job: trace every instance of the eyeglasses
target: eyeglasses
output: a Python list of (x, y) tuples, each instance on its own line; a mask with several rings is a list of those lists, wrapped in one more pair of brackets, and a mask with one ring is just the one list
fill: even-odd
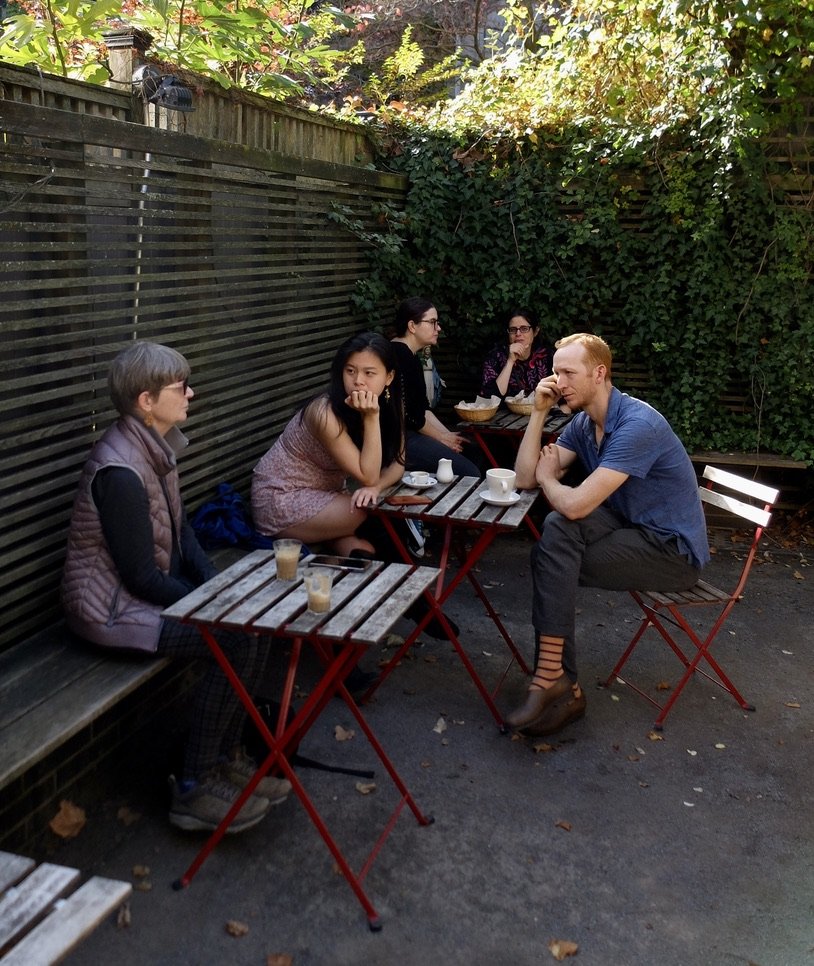
[(519, 334), (526, 334), (531, 331), (531, 325), (522, 325), (520, 326), (512, 327), (508, 327), (507, 330), (508, 334), (512, 335)]
[(182, 381), (167, 385), (161, 388), (164, 389), (179, 389), (185, 395), (189, 387), (189, 379), (187, 378)]
[(440, 328), (440, 323), (438, 319), (425, 319), (421, 321), (432, 326), (433, 328), (438, 329)]

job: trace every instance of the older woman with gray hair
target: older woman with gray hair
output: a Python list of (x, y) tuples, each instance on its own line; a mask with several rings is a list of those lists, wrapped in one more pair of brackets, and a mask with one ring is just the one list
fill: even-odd
[[(181, 499), (176, 459), (188, 442), (177, 426), (185, 421), (194, 393), (189, 383), (190, 368), (185, 358), (172, 347), (136, 340), (117, 355), (109, 370), (108, 387), (119, 417), (94, 446), (82, 472), (72, 514), (62, 585), (62, 603), (69, 629), (101, 649), (189, 661), (207, 660), (208, 667), (193, 699), (191, 727), (180, 780), (170, 777), (172, 798), (170, 823), (185, 830), (215, 830), (255, 771), (240, 744), (245, 712), (197, 629), (162, 619), (160, 612), (217, 573), (200, 546), (188, 521)], [(264, 671), (265, 657), (256, 638), (244, 634), (220, 632), (217, 636), (222, 649), (251, 694)], [(264, 817), (271, 805), (283, 801), (290, 790), (289, 781), (267, 775), (230, 825), (232, 833), (251, 827)]]

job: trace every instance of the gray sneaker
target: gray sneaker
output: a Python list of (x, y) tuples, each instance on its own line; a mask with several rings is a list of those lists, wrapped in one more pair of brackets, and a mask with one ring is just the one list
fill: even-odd
[[(214, 831), (218, 826), (240, 794), (240, 788), (216, 774), (209, 774), (188, 792), (182, 793), (173, 775), (169, 780), (172, 797), (169, 819), (172, 825), (187, 831)], [(262, 820), (268, 812), (270, 804), (267, 799), (258, 795), (252, 795), (244, 804), (227, 829), (227, 833), (236, 833), (252, 827)]]
[[(222, 770), (223, 776), (230, 782), (241, 789), (246, 787), (256, 772), (257, 766), (253, 759), (241, 752), (237, 758), (224, 764)], [(284, 802), (291, 790), (291, 783), (286, 779), (270, 775), (266, 775), (261, 779), (253, 793), (267, 799), (272, 806)]]

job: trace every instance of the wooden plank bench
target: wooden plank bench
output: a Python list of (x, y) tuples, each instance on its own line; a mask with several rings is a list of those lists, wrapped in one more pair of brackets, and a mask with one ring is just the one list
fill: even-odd
[[(107, 652), (79, 640), (59, 621), (0, 652), (0, 848), (28, 851), (44, 837), (61, 798), (81, 794), (100, 761), (110, 758), (141, 723), (186, 692), (200, 674), (201, 668), (184, 661), (175, 662), (147, 655)], [(218, 568), (225, 566), (244, 552), (227, 546), (208, 554)]]
[(34, 860), (6, 852), (0, 852), (0, 962), (5, 966), (49, 966), (60, 961), (107, 916), (122, 904), (132, 893), (131, 883), (94, 876), (77, 888), (81, 876), (79, 870), (47, 863), (38, 866)]
[(110, 655), (74, 640), (65, 628), (58, 625), (28, 639), (0, 654), (0, 789), (4, 788), (135, 690), (154, 677), (168, 665), (168, 660), (145, 657)]

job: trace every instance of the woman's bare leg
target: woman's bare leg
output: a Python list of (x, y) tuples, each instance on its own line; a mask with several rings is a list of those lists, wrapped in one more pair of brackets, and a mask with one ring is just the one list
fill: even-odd
[(359, 549), (371, 553), (376, 550), (370, 542), (356, 536), (355, 531), (367, 519), (367, 513), (353, 506), (351, 494), (339, 494), (322, 511), (307, 520), (280, 531), (276, 536), (300, 539), (305, 543), (314, 542), (330, 542), (339, 555), (347, 556), (354, 550)]

